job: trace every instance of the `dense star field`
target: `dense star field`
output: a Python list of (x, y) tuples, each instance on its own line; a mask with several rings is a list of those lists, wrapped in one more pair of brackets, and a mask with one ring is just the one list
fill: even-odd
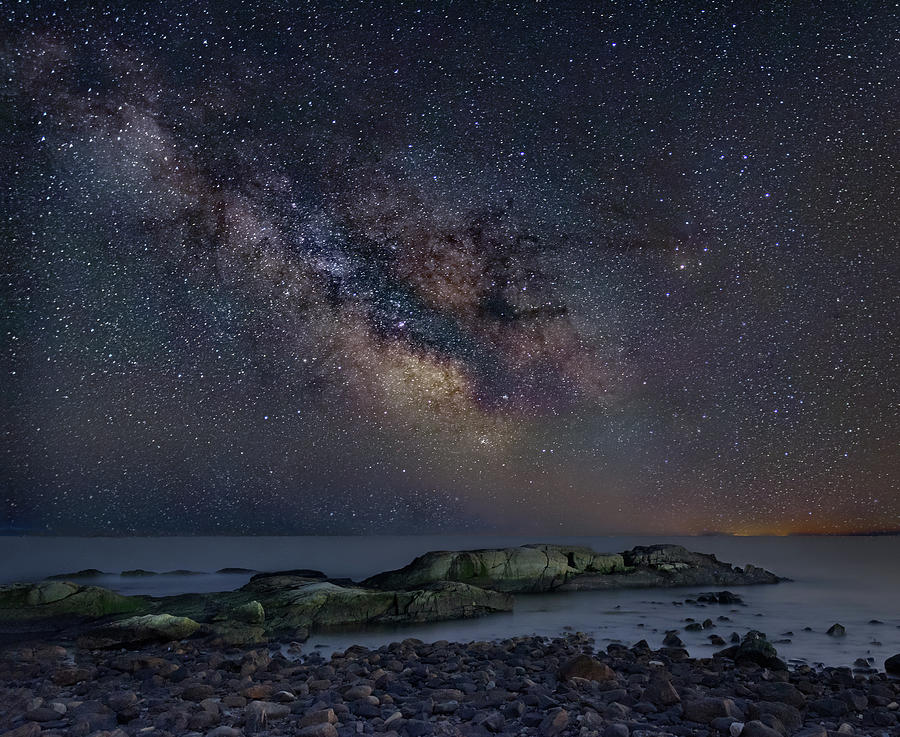
[(3, 529), (68, 533), (546, 531), (599, 534), (613, 532), (845, 532), (900, 528), (898, 387), (897, 20), (891, 3), (341, 3), (165, 2), (156, 3), (12, 2), (0, 6), (3, 317)]

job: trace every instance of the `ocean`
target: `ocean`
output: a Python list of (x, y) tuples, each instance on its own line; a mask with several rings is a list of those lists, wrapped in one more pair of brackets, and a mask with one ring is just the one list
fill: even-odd
[[(534, 634), (553, 637), (572, 630), (591, 634), (601, 649), (613, 641), (631, 645), (642, 638), (658, 648), (667, 630), (677, 629), (692, 656), (710, 655), (717, 649), (706, 640), (711, 631), (725, 638), (755, 629), (766, 633), (784, 659), (819, 665), (851, 665), (859, 658), (868, 659), (880, 670), (885, 658), (900, 651), (900, 537), (594, 537), (457, 535), (451, 536), (70, 538), (66, 537), (0, 537), (0, 583), (38, 580), (48, 576), (94, 567), (110, 574), (88, 581), (127, 594), (167, 594), (235, 589), (248, 581), (251, 573), (214, 573), (225, 567), (270, 571), (306, 568), (321, 570), (329, 576), (361, 579), (378, 572), (401, 567), (425, 551), (501, 547), (541, 542), (585, 545), (602, 552), (620, 552), (636, 545), (676, 543), (739, 566), (750, 562), (793, 580), (782, 584), (733, 588), (744, 598), (746, 606), (698, 605), (684, 602), (711, 587), (517, 595), (515, 612), (470, 620), (339, 632), (312, 636), (303, 649), (329, 653), (356, 644), (374, 647), (411, 636), (424, 640), (472, 641)], [(716, 620), (715, 629), (697, 633), (683, 631), (686, 618)], [(195, 573), (124, 577), (117, 574), (133, 568), (161, 573), (181, 569)], [(830, 637), (825, 631), (836, 622), (847, 628), (845, 637)], [(720, 615), (730, 618), (728, 622), (716, 621)]]

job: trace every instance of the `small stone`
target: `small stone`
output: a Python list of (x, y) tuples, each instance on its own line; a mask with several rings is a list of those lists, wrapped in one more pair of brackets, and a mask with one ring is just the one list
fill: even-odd
[(728, 729), (730, 737), (738, 737), (741, 735), (745, 725), (743, 722), (732, 722)]
[(741, 737), (784, 737), (780, 732), (758, 720), (754, 720), (746, 723), (741, 732)]
[(271, 697), (273, 690), (272, 686), (263, 684), (254, 684), (244, 689), (241, 693), (247, 700), (265, 700)]
[(540, 723), (539, 732), (542, 737), (555, 737), (563, 732), (569, 724), (569, 714), (565, 709), (557, 708), (551, 711)]
[(658, 677), (652, 679), (647, 687), (644, 691), (643, 698), (657, 706), (661, 706), (666, 707), (671, 706), (681, 701), (680, 697), (669, 679)]
[(201, 701), (214, 695), (215, 691), (213, 687), (207, 684), (192, 684), (187, 686), (182, 690), (181, 699), (197, 702)]
[(300, 721), (300, 726), (303, 727), (323, 723), (337, 723), (338, 719), (333, 708), (327, 708), (306, 712)]
[(671, 631), (666, 634), (663, 640), (663, 645), (667, 647), (684, 647), (684, 643), (677, 635), (674, 631)]
[(347, 689), (344, 693), (344, 699), (347, 701), (354, 701), (365, 698), (371, 695), (373, 691), (372, 685), (358, 684)]
[(114, 712), (120, 712), (131, 706), (137, 702), (138, 698), (134, 691), (127, 691), (112, 695), (107, 700), (108, 705)]
[(38, 737), (41, 733), (41, 728), (39, 724), (33, 721), (31, 722), (27, 722), (12, 730), (2, 733), (1, 737)]
[(811, 712), (827, 716), (838, 717), (843, 715), (848, 711), (848, 707), (845, 701), (832, 697), (825, 697), (817, 700), (810, 703), (809, 708)]
[(581, 654), (571, 659), (561, 666), (559, 672), (559, 676), (561, 680), (566, 680), (574, 678), (581, 678), (593, 681), (606, 681), (615, 679), (615, 673), (608, 665), (589, 656)]
[(795, 733), (792, 737), (828, 737), (828, 731), (823, 725), (812, 725), (801, 730)]
[(81, 668), (64, 668), (54, 672), (51, 678), (54, 684), (64, 687), (71, 686), (86, 680), (93, 678), (95, 672), (93, 669)]
[(851, 735), (854, 734), (854, 729), (852, 725), (848, 723), (844, 722), (838, 728), (837, 732), (840, 734), (847, 734)]
[(290, 707), (286, 705), (263, 701), (253, 701), (245, 708), (245, 716), (248, 726), (256, 729), (264, 727), (271, 720), (287, 717), (290, 713)]
[(296, 733), (301, 737), (339, 737), (339, 734), (334, 725), (328, 722), (324, 722), (303, 727)]
[(432, 734), (433, 728), (431, 724), (427, 721), (419, 719), (408, 719), (404, 726), (404, 730), (409, 737), (425, 737)]
[(846, 632), (845, 627), (839, 623), (835, 623), (827, 630), (827, 634), (834, 637), (840, 637), (845, 636)]
[(685, 720), (709, 724), (714, 718), (731, 716), (737, 718), (742, 716), (732, 700), (728, 699), (710, 697), (682, 703)]
[(240, 729), (225, 725), (217, 727), (206, 733), (206, 737), (243, 737), (243, 733)]
[(629, 737), (630, 731), (626, 724), (619, 723), (615, 723), (607, 726), (602, 733), (602, 737)]

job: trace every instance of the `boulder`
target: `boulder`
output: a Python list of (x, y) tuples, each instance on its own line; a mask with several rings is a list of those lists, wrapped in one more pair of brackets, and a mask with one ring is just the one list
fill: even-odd
[(164, 614), (152, 614), (128, 618), (97, 627), (83, 634), (78, 640), (79, 647), (91, 649), (105, 649), (123, 647), (133, 647), (152, 642), (165, 642), (187, 638), (199, 630), (201, 625), (192, 619)]
[(232, 612), (231, 617), (235, 621), (251, 625), (260, 625), (264, 623), (265, 619), (265, 612), (263, 606), (257, 600), (253, 600), (238, 607)]
[(708, 724), (718, 717), (732, 717), (739, 720), (742, 716), (732, 699), (713, 697), (708, 697), (682, 702), (684, 718), (690, 721)]
[(804, 708), (806, 704), (806, 697), (797, 687), (790, 683), (778, 681), (768, 682), (763, 682), (757, 688), (757, 692), (764, 701), (773, 702), (778, 702), (789, 705), (798, 709)]
[(650, 678), (651, 679), (643, 694), (643, 699), (650, 702), (657, 707), (667, 708), (676, 704), (682, 700), (670, 681), (666, 678), (659, 676)]
[(886, 659), (884, 665), (886, 673), (894, 675), (900, 675), (900, 652)]
[(753, 720), (744, 724), (743, 728), (739, 733), (740, 737), (784, 737), (782, 733), (758, 720)]
[(749, 631), (738, 645), (732, 646), (717, 652), (716, 656), (729, 658), (738, 663), (749, 662), (776, 670), (787, 670), (787, 665), (777, 657), (777, 649), (766, 639), (764, 634), (757, 631)]
[(792, 731), (797, 729), (802, 725), (803, 719), (801, 712), (796, 708), (786, 703), (762, 701), (755, 703), (751, 703), (749, 707), (749, 715), (752, 719), (762, 721), (764, 716), (768, 714), (773, 716), (781, 722), (788, 730)]
[(559, 672), (559, 678), (564, 681), (573, 678), (580, 678), (593, 681), (606, 681), (615, 680), (616, 674), (608, 665), (589, 656), (583, 654), (570, 659), (561, 666)]

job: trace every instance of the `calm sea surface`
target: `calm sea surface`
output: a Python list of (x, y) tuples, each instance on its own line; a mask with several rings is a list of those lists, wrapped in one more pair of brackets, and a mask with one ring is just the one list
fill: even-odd
[[(682, 629), (688, 616), (700, 620), (725, 615), (733, 621), (720, 623), (714, 631), (727, 640), (732, 631), (762, 630), (774, 641), (784, 658), (831, 665), (851, 665), (856, 658), (872, 658), (879, 669), (885, 657), (900, 652), (900, 537), (717, 537), (667, 538), (623, 537), (376, 536), (358, 537), (51, 538), (47, 537), (0, 537), (0, 583), (37, 580), (52, 575), (93, 567), (112, 574), (89, 581), (124, 593), (161, 594), (234, 589), (244, 584), (251, 574), (215, 574), (220, 568), (235, 567), (265, 571), (305, 568), (319, 569), (330, 576), (358, 579), (405, 565), (417, 555), (430, 550), (500, 547), (536, 542), (547, 542), (588, 545), (598, 551), (622, 551), (637, 545), (674, 542), (737, 565), (753, 563), (795, 580), (778, 585), (736, 588), (748, 605), (744, 607), (677, 605), (710, 587), (529, 595), (517, 597), (515, 612), (472, 620), (314, 636), (303, 649), (318, 647), (325, 653), (354, 644), (375, 646), (406, 637), (467, 641), (530, 634), (555, 636), (569, 629), (592, 634), (601, 648), (611, 641), (630, 644), (642, 638), (659, 647), (666, 629)], [(709, 633), (681, 632), (692, 655), (710, 654), (715, 650), (706, 640)], [(119, 577), (119, 571), (138, 568), (159, 572), (186, 568), (198, 574)], [(837, 621), (848, 630), (844, 638), (829, 637), (824, 631)]]

